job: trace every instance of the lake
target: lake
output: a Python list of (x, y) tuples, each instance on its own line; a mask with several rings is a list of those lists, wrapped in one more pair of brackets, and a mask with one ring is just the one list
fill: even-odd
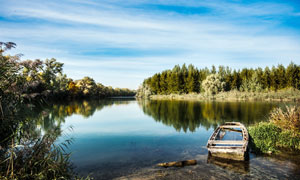
[[(74, 164), (75, 170), (80, 175), (89, 175), (97, 179), (300, 179), (300, 155), (277, 156), (279, 155), (259, 156), (250, 153), (250, 160), (245, 162), (224, 161), (208, 157), (206, 146), (207, 141), (214, 130), (218, 125), (228, 121), (238, 121), (247, 126), (263, 121), (267, 121), (269, 112), (276, 107), (285, 106), (285, 103), (257, 102), (218, 102), (210, 101), (206, 102), (188, 101), (158, 101), (127, 99), (109, 99), (111, 100), (86, 101), (54, 104), (42, 109), (32, 118), (37, 118), (36, 125), (41, 132), (46, 132), (56, 127), (61, 128), (64, 132), (56, 143), (58, 144), (72, 137), (73, 141), (68, 150), (72, 153), (71, 160)], [(157, 163), (173, 161), (187, 160), (188, 159), (196, 159), (199, 163), (194, 166), (188, 166), (181, 168), (161, 168), (156, 166)]]

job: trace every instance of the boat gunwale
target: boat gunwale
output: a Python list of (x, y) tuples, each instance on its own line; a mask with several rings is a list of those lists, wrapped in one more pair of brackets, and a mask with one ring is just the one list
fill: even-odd
[[(244, 153), (245, 152), (247, 151), (249, 138), (248, 132), (244, 125), (242, 123), (238, 122), (227, 122), (222, 125), (218, 126), (210, 137), (207, 144), (207, 147), (209, 151), (222, 151), (222, 149), (229, 149), (234, 150), (238, 153), (240, 153), (241, 149)], [(233, 140), (227, 141), (229, 140), (216, 140), (216, 137), (219, 133), (221, 129), (225, 129), (226, 128), (240, 128), (242, 132), (243, 140), (239, 140), (237, 141)], [(232, 145), (236, 145), (238, 144), (242, 144), (242, 146), (229, 146)], [(215, 145), (228, 145), (226, 146), (213, 146)], [(228, 144), (225, 143), (228, 142)]]

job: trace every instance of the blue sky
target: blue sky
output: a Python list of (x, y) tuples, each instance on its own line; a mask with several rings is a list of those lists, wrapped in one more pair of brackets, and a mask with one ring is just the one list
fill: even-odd
[(256, 67), (262, 67), (280, 64), (287, 65), (292, 61), (300, 65), (300, 1), (279, 0), (275, 1), (246, 1), (234, 0), (230, 1), (216, 0), (130, 0), (123, 1), (119, 0), (53, 0), (49, 1), (35, 0), (0, 0), (0, 41), (11, 41), (17, 43), (17, 48), (11, 51), (10, 54), (19, 53), (25, 54), (21, 59), (44, 59), (53, 57), (64, 64), (64, 72), (70, 77), (74, 79), (90, 76), (98, 82), (115, 87), (137, 88), (143, 80), (157, 72), (172, 68), (175, 64), (191, 63), (200, 68), (222, 65), (229, 66), (233, 68)]

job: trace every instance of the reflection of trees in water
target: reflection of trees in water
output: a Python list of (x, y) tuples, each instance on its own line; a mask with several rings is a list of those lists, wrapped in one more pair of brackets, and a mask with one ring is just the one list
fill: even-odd
[(31, 128), (37, 131), (36, 126), (40, 127), (42, 129), (46, 132), (50, 131), (56, 128), (60, 128), (61, 124), (65, 122), (65, 118), (74, 114), (80, 115), (87, 118), (93, 115), (96, 111), (100, 111), (105, 107), (115, 105), (128, 104), (131, 102), (127, 100), (91, 100), (87, 101), (85, 100), (83, 101), (74, 101), (66, 103), (59, 103), (51, 104), (44, 106), (40, 106), (39, 108), (35, 108), (31, 113), (27, 115), (28, 126), (32, 126)]
[(247, 125), (266, 120), (269, 113), (273, 108), (279, 105), (274, 103), (252, 102), (218, 102), (212, 101), (206, 102), (186, 101), (164, 100), (143, 100), (138, 102), (140, 106), (143, 110), (145, 114), (152, 116), (155, 120), (163, 123), (169, 126), (173, 126), (177, 131), (183, 130), (184, 132), (188, 131), (194, 132), (200, 125), (207, 128), (216, 128), (216, 126), (222, 123), (229, 121), (238, 121), (243, 123)]

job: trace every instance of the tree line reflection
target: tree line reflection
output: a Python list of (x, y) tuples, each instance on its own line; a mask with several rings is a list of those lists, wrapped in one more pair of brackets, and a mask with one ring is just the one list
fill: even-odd
[[(168, 126), (174, 127), (176, 131), (195, 132), (197, 128), (201, 126), (207, 129), (211, 128), (215, 128), (220, 124), (230, 121), (238, 121), (248, 125), (267, 120), (269, 112), (274, 108), (279, 106), (279, 103), (249, 102), (216, 102), (212, 101), (208, 102), (186, 101), (162, 100), (140, 100), (138, 102), (139, 106), (145, 114), (151, 116), (155, 121), (160, 122)], [(105, 107), (116, 105), (128, 104), (133, 101), (127, 100), (115, 99), (113, 100), (100, 100), (76, 101), (65, 103), (58, 103), (41, 106), (34, 108), (32, 112), (27, 115), (27, 119), (29, 123), (24, 124), (24, 127), (28, 126), (29, 129), (36, 129), (36, 136), (40, 135), (38, 129), (42, 129), (44, 132), (48, 132), (56, 128), (60, 128), (61, 124), (65, 123), (66, 118), (75, 114), (87, 118), (93, 115), (96, 111), (100, 111)], [(40, 127), (37, 129), (33, 127)]]
[(269, 113), (274, 107), (278, 107), (280, 105), (277, 103), (251, 102), (219, 102), (211, 101), (207, 102), (189, 101), (160, 100), (142, 100), (138, 102), (144, 113), (153, 117), (155, 121), (161, 122), (166, 125), (174, 127), (177, 131), (181, 131), (181, 130), (185, 132), (189, 131), (193, 132), (200, 126), (207, 128), (216, 128), (220, 124), (230, 121), (236, 121), (241, 122), (247, 125), (267, 120)]
[(131, 101), (127, 99), (126, 100), (118, 99), (113, 100), (91, 100), (75, 101), (64, 103), (63, 102), (51, 104), (40, 106), (37, 108), (33, 108), (32, 112), (27, 115), (27, 121), (31, 123), (26, 123), (26, 126), (34, 126), (40, 128), (27, 127), (31, 129), (36, 129), (35, 131), (39, 132), (39, 129), (41, 129), (45, 132), (48, 132), (56, 128), (60, 128), (63, 123), (65, 123), (65, 119), (70, 116), (75, 115), (80, 115), (85, 118), (91, 117), (96, 111), (100, 111), (105, 107), (109, 107), (115, 105), (129, 104)]

